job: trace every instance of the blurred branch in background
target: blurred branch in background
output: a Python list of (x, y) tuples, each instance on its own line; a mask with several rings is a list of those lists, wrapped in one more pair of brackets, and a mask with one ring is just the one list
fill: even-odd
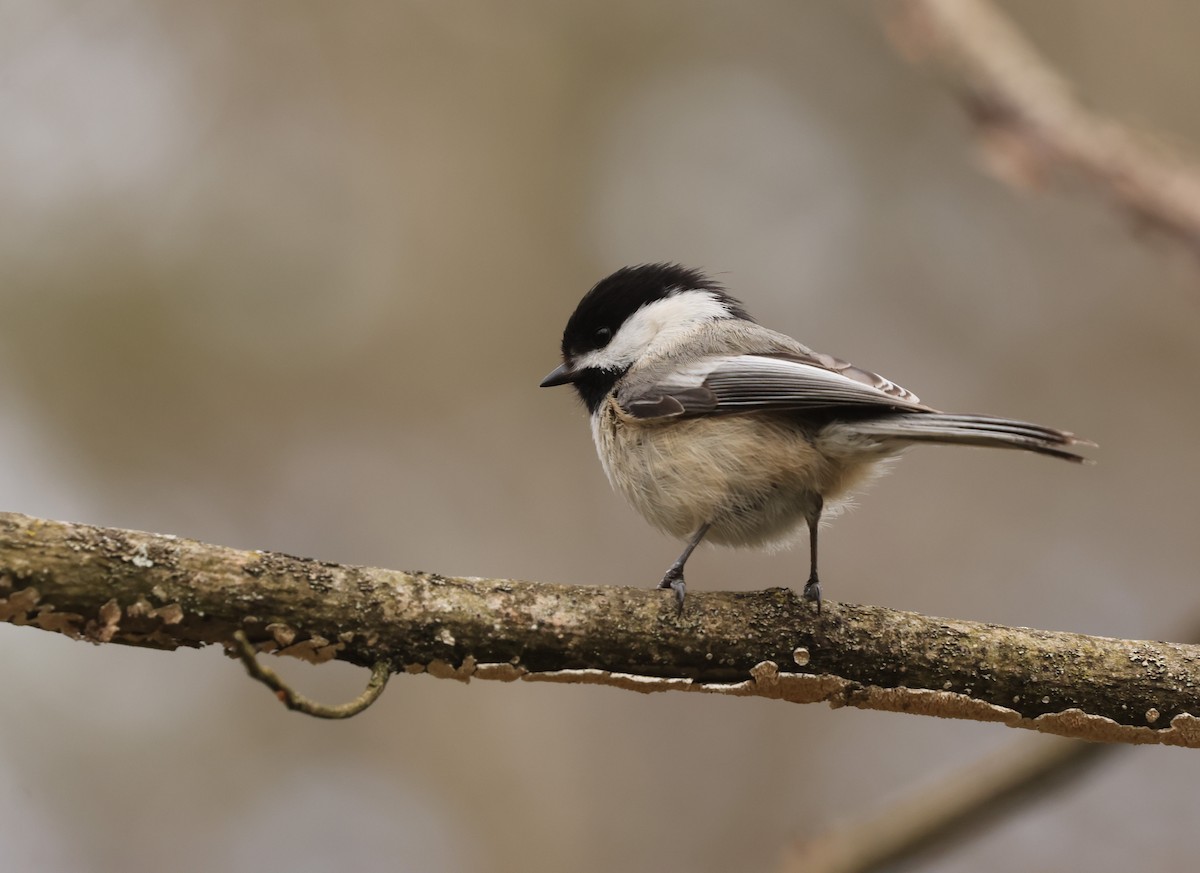
[(1018, 749), (1006, 749), (963, 768), (929, 788), (918, 790), (874, 817), (835, 828), (822, 835), (793, 846), (778, 873), (866, 873), (895, 867), (977, 835), (1006, 813), (1044, 798), (1048, 792), (1065, 785), (1124, 746), (1047, 739), (1023, 742)]
[(1200, 647), (1103, 638), (928, 617), (886, 609), (829, 602), (822, 615), (788, 588), (751, 592), (697, 592), (680, 618), (670, 592), (622, 587), (570, 586), (369, 569), (261, 551), (242, 551), (164, 535), (43, 520), (0, 512), (0, 619), (94, 641), (168, 649), (219, 643), (236, 651), (239, 633), (257, 648), (321, 662), (336, 658), (379, 670), (379, 665), (465, 681), (474, 678), (600, 684), (644, 692), (683, 690), (979, 720), (1091, 740), (1200, 747), (1200, 689), (1193, 680)]
[(1013, 187), (1026, 190), (1042, 187), (1052, 172), (1060, 168), (1082, 171), (1143, 224), (1169, 232), (1200, 254), (1200, 168), (1162, 143), (1085, 108), (1062, 77), (1011, 22), (986, 0), (894, 0), (883, 7), (890, 37), (902, 55), (915, 62), (924, 62), (939, 68), (959, 92), (978, 130), (985, 164), (992, 173)]

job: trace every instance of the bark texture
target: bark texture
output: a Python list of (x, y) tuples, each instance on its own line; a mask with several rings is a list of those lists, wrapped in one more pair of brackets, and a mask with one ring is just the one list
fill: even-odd
[(0, 619), (97, 642), (170, 649), (216, 643), (229, 647), (240, 629), (257, 648), (319, 661), (335, 658), (364, 666), (387, 662), (396, 670), (444, 677), (606, 684), (644, 692), (679, 689), (992, 721), (1093, 740), (1200, 746), (1199, 647), (1165, 642), (1129, 641), (993, 625), (827, 601), (820, 616), (792, 590), (690, 593), (685, 614), (677, 617), (672, 592), (641, 588), (572, 586), (346, 566), (270, 552), (237, 550), (172, 536), (59, 522), (0, 512)]

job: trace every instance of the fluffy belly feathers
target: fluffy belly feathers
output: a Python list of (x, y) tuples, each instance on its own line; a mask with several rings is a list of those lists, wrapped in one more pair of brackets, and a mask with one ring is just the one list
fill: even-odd
[[(821, 497), (828, 512), (888, 452), (868, 453), (849, 465), (843, 450), (849, 448), (841, 434), (824, 431), (808, 433), (782, 417), (759, 415), (707, 417), (646, 422), (627, 417), (610, 399), (593, 416), (593, 432), (598, 452), (610, 482), (651, 524), (676, 537), (688, 537), (706, 521), (712, 525), (706, 540), (733, 546), (784, 545), (799, 531)], [(770, 450), (775, 458), (764, 458), (762, 452)]]

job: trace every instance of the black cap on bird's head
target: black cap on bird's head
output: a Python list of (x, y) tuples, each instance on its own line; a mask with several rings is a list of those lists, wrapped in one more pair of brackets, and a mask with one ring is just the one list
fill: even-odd
[[(627, 323), (634, 324), (634, 316), (656, 303), (694, 293), (699, 305), (695, 309), (698, 316), (705, 318), (728, 317), (750, 319), (741, 303), (727, 293), (721, 285), (698, 270), (671, 263), (655, 263), (622, 268), (601, 280), (582, 298), (567, 323), (562, 339), (563, 364), (550, 373), (541, 383), (541, 388), (573, 383), (590, 410), (633, 362), (630, 356), (637, 348), (624, 349), (610, 356), (602, 354)], [(638, 328), (653, 329), (639, 323)]]

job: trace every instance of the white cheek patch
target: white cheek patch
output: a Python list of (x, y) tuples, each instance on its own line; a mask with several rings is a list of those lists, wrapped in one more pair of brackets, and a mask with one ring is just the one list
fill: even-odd
[(625, 321), (607, 346), (584, 355), (575, 362), (575, 369), (595, 368), (617, 370), (628, 367), (657, 345), (669, 342), (676, 335), (689, 329), (698, 323), (731, 316), (726, 302), (709, 291), (689, 290), (653, 302), (642, 307)]

